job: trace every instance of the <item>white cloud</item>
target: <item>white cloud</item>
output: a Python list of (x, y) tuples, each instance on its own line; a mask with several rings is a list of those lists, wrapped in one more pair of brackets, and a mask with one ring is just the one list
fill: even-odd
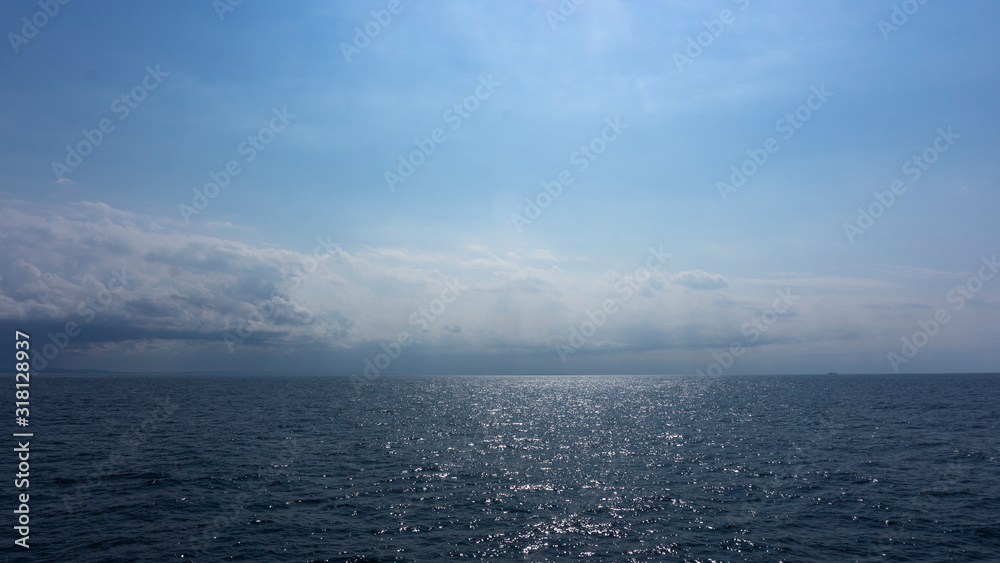
[(724, 276), (716, 274), (711, 274), (702, 270), (695, 270), (676, 273), (669, 277), (671, 282), (695, 289), (704, 290), (720, 289), (728, 287), (728, 282)]
[[(253, 350), (360, 350), (394, 338), (402, 330), (409, 331), (423, 350), (487, 353), (521, 350), (543, 355), (610, 298), (621, 307), (587, 343), (588, 353), (696, 351), (727, 346), (751, 317), (770, 306), (776, 289), (792, 286), (804, 296), (760, 343), (850, 341), (856, 345), (868, 338), (872, 347), (903, 333), (915, 319), (942, 304), (907, 296), (888, 299), (900, 289), (887, 282), (796, 274), (792, 277), (734, 280), (699, 269), (674, 273), (656, 272), (626, 300), (620, 289), (620, 273), (560, 269), (562, 259), (546, 250), (494, 252), (485, 247), (467, 246), (447, 253), (411, 248), (365, 248), (355, 251), (336, 248), (316, 264), (311, 254), (256, 246), (236, 240), (192, 232), (177, 223), (118, 210), (101, 203), (80, 202), (47, 212), (19, 202), (0, 209), (0, 220), (11, 235), (0, 246), (0, 324), (21, 326), (31, 322), (47, 331), (75, 320), (86, 332), (74, 342), (79, 352), (100, 355), (147, 350), (213, 349), (226, 355), (222, 334), (267, 311), (244, 344)], [(105, 285), (124, 269), (128, 287), (106, 294)], [(900, 302), (911, 306), (874, 310), (870, 305)], [(457, 298), (445, 291), (449, 284), (462, 288)]]

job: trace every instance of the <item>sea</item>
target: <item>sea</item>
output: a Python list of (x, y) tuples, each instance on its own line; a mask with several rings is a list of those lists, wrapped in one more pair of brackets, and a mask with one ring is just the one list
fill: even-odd
[[(875, 561), (886, 562), (1000, 561), (1000, 375), (825, 375), (708, 377), (672, 376), (397, 376), (363, 380), (313, 376), (63, 376), (39, 374), (31, 379), (30, 426), (13, 431), (30, 431), (30, 487), (15, 489), (17, 438), (8, 438), (5, 495), (6, 561), (100, 562), (221, 561), (280, 562), (562, 561), (795, 562)], [(18, 493), (30, 493), (29, 549), (15, 546)]]

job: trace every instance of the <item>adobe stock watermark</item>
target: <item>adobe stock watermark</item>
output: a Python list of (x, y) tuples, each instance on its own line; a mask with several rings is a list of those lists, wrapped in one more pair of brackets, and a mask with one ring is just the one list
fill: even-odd
[[(352, 373), (350, 379), (354, 391), (359, 392), (362, 382), (368, 382), (380, 376), (382, 372), (388, 370), (392, 363), (400, 357), (404, 349), (414, 342), (410, 333), (404, 330), (399, 332), (394, 340), (379, 345), (383, 351), (370, 358), (364, 360), (363, 377)], [(421, 306), (409, 316), (409, 325), (421, 331), (429, 331), (432, 323), (436, 321), (445, 313), (447, 306), (455, 302), (467, 288), (456, 279), (452, 280), (444, 279), (445, 286), (440, 292), (438, 297), (430, 300), (426, 307)]]
[[(58, 182), (63, 181), (65, 176), (82, 164), (83, 160), (105, 141), (106, 137), (115, 131), (116, 126), (111, 118), (106, 117), (100, 120), (94, 129), (84, 129), (80, 132), (84, 138), (74, 145), (66, 145), (66, 155), (63, 161), (54, 161), (50, 164)], [(150, 92), (158, 88), (169, 74), (160, 70), (159, 64), (145, 67), (146, 73), (137, 85), (114, 99), (110, 105), (110, 111), (116, 115), (119, 121), (127, 119), (148, 96)]]
[[(736, 16), (731, 9), (726, 8), (720, 11), (716, 18), (711, 20), (703, 20), (702, 24), (705, 29), (692, 36), (687, 36), (684, 54), (676, 51), (671, 55), (679, 72), (683, 72), (685, 65), (693, 64), (694, 60), (700, 57), (709, 46), (724, 33), (727, 28), (735, 23)], [(740, 11), (746, 10), (749, 6), (751, 0), (731, 0), (735, 3), (740, 4)]]
[[(731, 173), (728, 183), (721, 181), (716, 182), (716, 187), (724, 203), (728, 202), (730, 194), (734, 194), (765, 165), (770, 156), (778, 152), (781, 146), (776, 138), (768, 137), (762, 144), (761, 148), (747, 150), (748, 158), (741, 163), (730, 167)], [(774, 124), (775, 131), (780, 134), (785, 141), (790, 140), (802, 126), (812, 118), (815, 112), (819, 111), (834, 94), (825, 89), (825, 85), (815, 86), (810, 86), (810, 93), (807, 97), (805, 103), (799, 106), (793, 111), (787, 113)]]
[(742, 339), (733, 341), (727, 349), (721, 353), (713, 352), (712, 356), (715, 361), (709, 364), (704, 371), (700, 368), (696, 370), (698, 375), (720, 376), (734, 364), (736, 358), (741, 356), (760, 339), (761, 335), (769, 330), (775, 323), (781, 315), (785, 314), (800, 297), (791, 293), (791, 288), (787, 287), (784, 291), (776, 290), (777, 297), (773, 300), (771, 307), (765, 310), (758, 316), (754, 316), (741, 326), (741, 334), (747, 339), (745, 345)]
[(79, 321), (69, 321), (57, 332), (49, 332), (47, 336), (50, 342), (32, 349), (31, 367), (37, 372), (43, 371), (48, 365), (49, 361), (55, 360), (61, 352), (65, 350), (73, 338), (77, 337), (81, 334), (83, 327), (93, 322), (99, 313), (106, 311), (113, 302), (116, 294), (128, 289), (129, 281), (136, 278), (127, 274), (124, 268), (120, 270), (112, 270), (112, 275), (104, 286), (96, 294), (80, 302), (74, 312), (80, 317)]
[[(449, 137), (442, 127), (432, 129), (427, 138), (414, 140), (417, 149), (410, 152), (407, 156), (399, 155), (398, 159), (399, 163), (395, 172), (386, 169), (384, 176), (387, 185), (391, 192), (396, 192), (396, 186), (404, 183)], [(501, 84), (493, 79), (493, 74), (485, 76), (479, 75), (478, 83), (471, 94), (467, 96), (460, 102), (456, 102), (443, 113), (442, 118), (445, 122), (450, 124), (452, 132), (458, 130), (466, 120), (479, 108), (481, 103), (489, 99)]]
[(227, 330), (223, 332), (222, 337), (231, 355), (235, 352), (237, 345), (243, 344), (249, 338), (269, 319), (277, 313), (278, 300), (285, 302), (291, 301), (286, 291), (292, 291), (296, 289), (310, 277), (318, 268), (320, 262), (324, 261), (338, 248), (330, 239), (329, 234), (325, 240), (317, 236), (317, 245), (314, 249), (312, 255), (303, 259), (298, 269), (282, 281), (292, 285), (284, 289), (278, 288), (274, 289), (267, 300), (260, 300), (254, 303), (254, 310), (245, 318), (240, 318), (235, 328), (235, 334)]
[(586, 0), (561, 0), (558, 5), (556, 10), (546, 10), (545, 15), (547, 21), (551, 29), (555, 32), (558, 24), (566, 22)]
[(631, 300), (635, 293), (640, 287), (651, 279), (653, 272), (659, 271), (671, 255), (663, 251), (662, 244), (659, 248), (649, 247), (649, 254), (643, 266), (639, 266), (633, 273), (622, 277), (615, 283), (614, 288), (616, 293), (622, 296), (620, 302), (615, 299), (607, 299), (594, 311), (586, 310), (587, 319), (578, 326), (570, 326), (569, 331), (569, 336), (565, 344), (561, 342), (556, 343), (555, 349), (564, 365), (569, 355), (575, 353), (584, 346), (589, 338), (596, 334), (598, 329), (604, 326), (608, 319), (619, 311), (619, 304), (624, 304)]
[(224, 21), (225, 17), (230, 13), (235, 11), (235, 8), (242, 4), (243, 0), (213, 0), (212, 5), (220, 22)]
[(157, 402), (158, 406), (153, 410), (140, 422), (131, 426), (124, 432), (120, 436), (117, 444), (118, 448), (111, 452), (105, 461), (93, 463), (91, 471), (86, 478), (76, 484), (72, 498), (68, 495), (62, 498), (67, 512), (71, 514), (75, 512), (77, 508), (87, 508), (85, 502), (92, 494), (94, 489), (100, 485), (104, 476), (111, 475), (124, 466), (129, 462), (129, 458), (138, 452), (140, 445), (147, 440), (147, 434), (157, 429), (157, 424), (165, 420), (178, 409), (178, 405), (166, 399)]
[[(547, 209), (575, 179), (572, 172), (567, 168), (558, 173), (555, 180), (542, 182), (543, 189), (538, 192), (534, 198), (526, 198), (523, 215), (517, 213), (511, 214), (511, 220), (518, 234), (522, 234), (524, 228), (530, 225), (541, 216), (543, 210)], [(618, 139), (623, 131), (627, 129), (629, 125), (621, 123), (619, 117), (604, 119), (605, 126), (599, 134), (570, 154), (569, 158), (570, 164), (575, 164), (578, 173), (582, 173), (588, 169), (591, 163), (606, 151), (608, 147)]]
[(285, 129), (297, 115), (288, 112), (286, 105), (280, 109), (272, 108), (273, 116), (266, 125), (237, 145), (236, 152), (243, 157), (242, 163), (236, 159), (231, 159), (218, 171), (212, 171), (208, 174), (210, 181), (204, 185), (202, 189), (192, 188), (194, 194), (190, 206), (185, 204), (179, 204), (178, 209), (185, 224), (190, 224), (191, 217), (199, 215), (230, 183), (234, 179), (243, 172), (243, 167), (251, 162), (269, 145), (273, 142), (277, 134)]
[[(907, 187), (902, 180), (897, 179), (890, 183), (889, 190), (881, 192), (877, 191), (873, 192), (875, 200), (866, 207), (858, 207), (858, 215), (854, 223), (846, 222), (842, 225), (844, 232), (851, 244), (855, 244), (857, 236), (865, 234), (874, 224), (895, 202), (896, 196), (900, 196), (906, 192)], [(950, 126), (946, 130), (938, 127), (938, 135), (930, 146), (923, 150), (920, 154), (914, 155), (903, 164), (901, 172), (908, 177), (911, 184), (916, 182), (933, 164), (937, 162), (941, 154), (948, 151), (960, 135), (953, 133)]]
[[(937, 310), (931, 319), (917, 321), (918, 328), (909, 338), (905, 336), (901, 337), (902, 342), (899, 353), (893, 352), (887, 352), (887, 359), (895, 374), (899, 372), (899, 366), (907, 363), (917, 355), (943, 327), (953, 320), (948, 310), (942, 307)], [(983, 289), (984, 283), (993, 279), (1000, 270), (1000, 265), (995, 254), (991, 258), (981, 257), (982, 264), (976, 274), (968, 278), (965, 283), (956, 286), (947, 292), (945, 299), (952, 307), (955, 312), (959, 311)]]
[(403, 7), (399, 0), (390, 0), (384, 9), (370, 11), (372, 18), (362, 26), (358, 26), (354, 28), (355, 33), (351, 43), (341, 42), (340, 47), (346, 62), (350, 65), (352, 56), (359, 55), (391, 22), (394, 16), (402, 13)]
[[(216, 540), (219, 534), (232, 524), (246, 523), (246, 516), (241, 516), (252, 504), (266, 498), (278, 468), (291, 467), (300, 456), (302, 449), (294, 435), (284, 437), (280, 446), (274, 450), (280, 449), (268, 463), (269, 470), (260, 470), (230, 493), (228, 489), (222, 497), (227, 503), (211, 521), (200, 524), (201, 533), (187, 538), (187, 552), (181, 556), (193, 556), (194, 560), (208, 560), (207, 557), (200, 559)], [(223, 558), (214, 556), (215, 561)]]
[(70, 0), (41, 0), (36, 4), (41, 8), (29, 17), (22, 17), (21, 24), (20, 33), (13, 32), (8, 32), (7, 37), (15, 55), (19, 54), (21, 47), (26, 44), (32, 39), (53, 19), (60, 13), (61, 6), (68, 4)]
[(879, 29), (885, 41), (889, 41), (891, 34), (896, 32), (909, 21), (910, 16), (914, 16), (925, 3), (926, 5), (927, 0), (904, 0), (901, 5), (893, 4), (892, 8), (888, 21), (884, 19), (879, 19), (877, 23)]

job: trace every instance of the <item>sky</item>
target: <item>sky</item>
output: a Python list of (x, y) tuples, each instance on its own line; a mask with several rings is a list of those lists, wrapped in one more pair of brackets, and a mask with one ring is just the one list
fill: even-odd
[(30, 334), (35, 370), (352, 374), (366, 378), (410, 374), (695, 374), (1000, 372), (999, 221), (1000, 113), (999, 4), (987, 1), (719, 1), (266, 2), (65, 2), (5, 2), (0, 9), (0, 73), (0, 327)]

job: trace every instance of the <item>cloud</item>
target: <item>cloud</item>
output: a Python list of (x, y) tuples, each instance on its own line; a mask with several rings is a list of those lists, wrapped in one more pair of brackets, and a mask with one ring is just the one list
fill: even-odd
[[(83, 201), (42, 217), (36, 209), (7, 207), (0, 212), (0, 220), (23, 234), (0, 248), (0, 302), (5, 303), (0, 319), (7, 321), (52, 323), (74, 321), (86, 328), (79, 342), (95, 341), (105, 333), (109, 342), (140, 340), (220, 340), (220, 335), (283, 286), (305, 257), (290, 251), (257, 248), (235, 241), (173, 231), (150, 219), (97, 204)], [(323, 331), (323, 318), (316, 319), (296, 298), (275, 299), (267, 327), (273, 334), (336, 338), (338, 330)]]
[[(614, 295), (614, 279), (594, 273), (563, 271), (556, 263), (564, 260), (543, 249), (496, 252), (472, 244), (447, 252), (430, 252), (417, 248), (363, 248), (352, 252), (332, 245), (312, 254), (250, 244), (218, 235), (232, 236), (240, 230), (207, 228), (201, 234), (176, 222), (139, 215), (95, 202), (77, 202), (48, 211), (20, 203), (0, 209), (0, 221), (23, 236), (9, 237), (0, 248), (0, 323), (31, 322), (49, 327), (73, 320), (85, 330), (75, 343), (103, 351), (136, 347), (137, 342), (158, 342), (179, 351), (185, 346), (224, 346), (222, 335), (243, 333), (242, 344), (251, 347), (318, 347), (322, 349), (355, 349), (393, 338), (401, 330), (410, 330), (423, 346), (434, 346), (447, 335), (449, 345), (479, 349), (547, 346), (584, 312)], [(719, 288), (722, 278), (700, 271), (674, 275), (682, 285)], [(658, 277), (651, 311), (677, 305)], [(464, 289), (441, 309), (445, 288), (456, 282)], [(413, 314), (427, 311), (427, 327), (413, 323)], [(113, 280), (124, 275), (125, 287)]]
[(698, 290), (709, 290), (722, 289), (728, 287), (729, 285), (725, 277), (718, 274), (711, 274), (702, 270), (695, 270), (691, 271), (686, 271), (671, 275), (669, 280), (673, 283)]
[[(627, 278), (590, 263), (562, 270), (563, 261), (547, 250), (500, 250), (474, 244), (432, 251), (411, 247), (344, 249), (333, 244), (303, 253), (225, 238), (214, 227), (199, 233), (179, 223), (118, 210), (102, 203), (78, 202), (50, 210), (19, 202), (0, 208), (0, 221), (11, 233), (0, 246), (0, 329), (34, 329), (45, 335), (73, 322), (82, 329), (63, 358), (111, 362), (123, 355), (159, 354), (180, 357), (199, 351), (212, 354), (223, 367), (238, 365), (233, 358), (274, 357), (295, 353), (315, 369), (324, 369), (330, 353), (363, 354), (407, 330), (414, 339), (413, 357), (432, 367), (434, 355), (476, 354), (497, 359), (512, 355), (558, 361), (554, 347), (611, 299), (619, 307), (587, 342), (579, 357), (625, 358), (619, 354), (698, 354), (742, 337), (741, 327), (772, 304), (776, 290), (791, 286), (803, 298), (762, 338), (759, 347), (796, 342), (836, 347), (836, 335), (849, 329), (853, 343), (891, 340), (912, 324), (914, 312), (905, 308), (873, 311), (869, 305), (895, 303), (921, 304), (911, 297), (887, 299), (899, 290), (890, 283), (795, 274), (797, 278), (737, 279), (737, 292), (724, 276), (698, 269), (674, 273), (656, 272), (632, 293), (624, 291)], [(222, 334), (241, 335), (236, 357), (229, 354)], [(221, 229), (227, 238), (245, 229)]]

